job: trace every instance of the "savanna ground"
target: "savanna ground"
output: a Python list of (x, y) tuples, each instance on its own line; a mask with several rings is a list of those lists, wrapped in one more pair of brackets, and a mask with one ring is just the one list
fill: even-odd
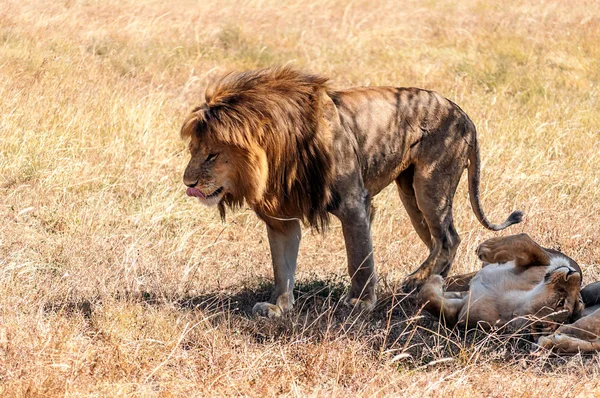
[[(298, 308), (282, 320), (254, 319), (249, 312), (255, 300), (268, 298), (272, 273), (265, 229), (249, 209), (231, 214), (223, 224), (214, 211), (185, 196), (181, 178), (188, 156), (178, 133), (184, 115), (200, 102), (208, 79), (225, 72), (287, 63), (331, 77), (333, 87), (386, 84), (432, 88), (458, 103), (478, 126), (483, 163), (482, 200), (489, 217), (496, 223), (517, 207), (526, 213), (526, 221), (501, 233), (527, 232), (545, 246), (562, 249), (584, 267), (584, 282), (600, 279), (600, 112), (600, 4), (595, 1), (520, 1), (509, 5), (483, 1), (315, 1), (134, 1), (100, 0), (30, 1), (2, 0), (0, 14), (0, 396), (94, 396), (323, 395), (327, 396), (434, 395), (539, 396), (600, 394), (600, 357), (531, 358), (529, 343), (516, 337), (502, 342), (494, 335), (469, 336), (445, 330), (400, 293), (399, 284), (425, 258), (426, 249), (416, 236), (392, 186), (376, 198), (377, 213), (373, 228), (381, 304), (372, 315), (356, 316), (338, 303), (347, 285), (345, 251), (338, 222), (323, 236), (305, 231), (299, 262)], [(473, 249), (486, 238), (496, 235), (481, 228), (468, 205), (465, 173), (455, 199), (455, 221), (463, 239), (452, 272), (466, 272), (479, 268)]]

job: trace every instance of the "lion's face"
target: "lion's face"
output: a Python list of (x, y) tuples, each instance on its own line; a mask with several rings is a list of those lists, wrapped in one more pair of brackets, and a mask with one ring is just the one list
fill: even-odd
[[(580, 299), (581, 274), (570, 266), (565, 264), (556, 266), (548, 271), (542, 283), (534, 290), (534, 294), (530, 303), (530, 313), (540, 320), (544, 328), (554, 325), (552, 329), (557, 327), (561, 323), (567, 322), (574, 315), (582, 310)], [(542, 325), (534, 326), (534, 330)]]
[(266, 154), (262, 148), (253, 142), (247, 142), (243, 145), (235, 145), (213, 139), (212, 131), (206, 130), (206, 124), (195, 121), (192, 117), (188, 127), (194, 132), (190, 135), (189, 150), (191, 157), (183, 176), (184, 184), (188, 186), (187, 195), (197, 197), (202, 204), (209, 206), (217, 205), (225, 198), (229, 204), (236, 204), (241, 205), (244, 199), (252, 205), (262, 201), (268, 177), (268, 170)]
[(226, 194), (235, 195), (235, 182), (237, 174), (233, 166), (231, 148), (228, 146), (203, 140), (201, 141), (197, 136), (192, 136), (189, 145), (189, 150), (191, 158), (184, 173), (183, 179), (184, 183), (188, 188), (186, 192), (188, 196), (197, 197), (202, 204), (209, 206), (217, 205), (223, 198)]

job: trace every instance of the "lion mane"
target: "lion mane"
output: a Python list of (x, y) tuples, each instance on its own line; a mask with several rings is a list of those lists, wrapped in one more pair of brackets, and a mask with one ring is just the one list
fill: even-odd
[(328, 209), (332, 201), (331, 183), (334, 177), (334, 170), (331, 133), (323, 116), (324, 108), (323, 98), (327, 95), (327, 78), (300, 72), (289, 67), (279, 67), (226, 75), (208, 86), (205, 95), (205, 104), (194, 109), (184, 122), (181, 131), (182, 138), (187, 138), (196, 133), (201, 140), (208, 140), (228, 147), (236, 153), (234, 168), (238, 171), (236, 185), (239, 193), (235, 197), (229, 193), (219, 205), (220, 216), (225, 219), (225, 205), (233, 208), (242, 206), (244, 198), (263, 220), (270, 218), (299, 218), (304, 222), (318, 229), (325, 228), (329, 221)]

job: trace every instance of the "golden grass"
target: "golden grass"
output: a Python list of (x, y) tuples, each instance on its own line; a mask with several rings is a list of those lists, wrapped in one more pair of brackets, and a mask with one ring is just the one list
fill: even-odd
[[(504, 233), (527, 232), (543, 244), (564, 250), (584, 266), (584, 282), (600, 279), (600, 159), (597, 148), (600, 143), (600, 5), (593, 1), (523, 1), (509, 5), (487, 1), (332, 1), (167, 1), (67, 0), (55, 2), (3, 0), (0, 11), (0, 396), (323, 395), (327, 396), (442, 395), (525, 396), (599, 394), (600, 357), (533, 360), (526, 355), (527, 344), (519, 341), (497, 342), (493, 336), (472, 339), (450, 334), (430, 319), (413, 318), (416, 310), (411, 304), (384, 303), (373, 315), (356, 318), (336, 305), (345, 283), (345, 253), (338, 223), (324, 236), (306, 233), (300, 252), (298, 309), (282, 321), (257, 320), (247, 315), (254, 301), (266, 297), (272, 272), (264, 228), (249, 209), (231, 215), (223, 225), (215, 214), (184, 195), (181, 176), (188, 157), (177, 133), (184, 115), (200, 101), (208, 78), (223, 72), (287, 63), (332, 77), (334, 86), (390, 84), (434, 89), (458, 103), (478, 126), (483, 163), (483, 203), (491, 220), (500, 221), (515, 207), (525, 211), (526, 221)], [(381, 296), (390, 296), (404, 276), (424, 259), (426, 250), (417, 238), (392, 187), (377, 197), (374, 242)], [(464, 178), (455, 199), (455, 217), (462, 239), (453, 271), (464, 272), (478, 268), (473, 248), (492, 234), (483, 230), (469, 208)]]

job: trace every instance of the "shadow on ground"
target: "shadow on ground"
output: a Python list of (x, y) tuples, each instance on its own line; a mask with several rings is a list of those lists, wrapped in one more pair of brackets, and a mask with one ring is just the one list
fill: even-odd
[[(216, 327), (230, 328), (232, 332), (244, 334), (259, 344), (274, 342), (288, 343), (302, 339), (309, 339), (313, 342), (340, 339), (357, 339), (376, 355), (389, 358), (398, 357), (406, 358), (416, 367), (449, 360), (469, 363), (485, 354), (485, 359), (503, 361), (509, 360), (534, 361), (529, 355), (532, 345), (525, 332), (513, 332), (509, 335), (475, 330), (466, 331), (446, 328), (435, 318), (421, 311), (413, 295), (403, 294), (399, 288), (382, 288), (378, 293), (379, 300), (376, 309), (370, 313), (362, 313), (344, 304), (343, 298), (347, 290), (347, 281), (314, 277), (298, 282), (295, 289), (296, 303), (293, 311), (278, 319), (269, 319), (253, 315), (252, 308), (256, 302), (269, 301), (273, 287), (270, 282), (185, 297), (159, 297), (149, 292), (123, 293), (114, 299), (138, 302), (151, 306), (169, 305), (183, 311), (199, 311), (206, 316), (210, 316), (210, 322)], [(100, 298), (73, 302), (48, 304), (45, 309), (51, 312), (80, 313), (90, 320), (96, 310), (101, 310), (102, 304)]]

